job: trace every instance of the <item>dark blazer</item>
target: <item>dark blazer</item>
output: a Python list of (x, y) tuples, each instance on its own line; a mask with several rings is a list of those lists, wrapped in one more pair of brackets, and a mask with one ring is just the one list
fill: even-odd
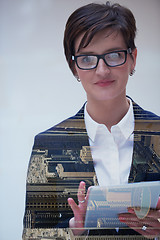
[[(55, 228), (60, 227), (64, 228), (68, 227), (68, 221), (73, 215), (71, 210), (67, 203), (67, 197), (73, 197), (76, 201), (77, 197), (76, 195), (79, 183), (83, 179), (86, 183), (87, 187), (93, 185), (98, 185), (94, 169), (87, 132), (85, 127), (84, 118), (84, 105), (81, 110), (74, 116), (66, 120), (44, 132), (41, 133), (36, 136), (28, 169), (26, 199), (26, 206), (24, 220), (24, 228)], [(135, 121), (134, 138), (134, 148), (131, 168), (128, 182), (153, 181), (160, 180), (160, 117), (150, 112), (144, 110), (134, 102), (133, 103)], [(120, 231), (120, 234), (134, 234), (135, 232), (129, 229), (129, 231)], [(117, 234), (114, 230), (109, 232), (101, 232), (98, 234)]]

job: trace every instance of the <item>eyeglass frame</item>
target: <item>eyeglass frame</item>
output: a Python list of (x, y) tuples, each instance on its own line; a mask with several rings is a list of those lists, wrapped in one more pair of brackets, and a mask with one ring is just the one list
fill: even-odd
[[(93, 54), (84, 54), (76, 56), (72, 55), (72, 60), (75, 61), (76, 64), (79, 69), (84, 70), (91, 70), (97, 68), (98, 64), (100, 59), (104, 59), (103, 60), (108, 67), (115, 67), (120, 66), (126, 63), (127, 59), (127, 54), (131, 54), (130, 55), (132, 54), (132, 50), (133, 49), (129, 48), (126, 50), (119, 50), (113, 51), (103, 54), (99, 55)], [(125, 59), (123, 63), (119, 64), (113, 66), (108, 64), (105, 58), (106, 55), (111, 53), (115, 53), (117, 52), (124, 52), (125, 54)], [(78, 57), (82, 57), (83, 56), (93, 56), (97, 57), (97, 63), (94, 67), (90, 68), (83, 68), (79, 67), (77, 60)]]

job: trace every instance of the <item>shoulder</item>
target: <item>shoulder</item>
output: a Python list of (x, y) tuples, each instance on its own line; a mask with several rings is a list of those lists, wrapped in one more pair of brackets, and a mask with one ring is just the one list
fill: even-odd
[(133, 104), (133, 106), (134, 116), (136, 120), (160, 120), (160, 116), (159, 116), (152, 112), (144, 109), (141, 107), (131, 99)]
[(39, 135), (52, 132), (55, 131), (63, 132), (64, 131), (75, 129), (80, 128), (78, 129), (83, 129), (84, 127), (83, 122), (84, 124), (84, 104), (83, 107), (73, 116), (66, 119), (52, 127), (45, 131), (39, 134), (37, 135)]
[(81, 133), (81, 134), (85, 132), (86, 133), (85, 125), (84, 120), (84, 104), (83, 107), (73, 116), (67, 119), (66, 119), (52, 127), (40, 133), (35, 136), (35, 143), (39, 145), (39, 144), (41, 145), (42, 141), (44, 145), (44, 143), (50, 141), (52, 138), (52, 142), (53, 142), (53, 138), (61, 138), (61, 139), (68, 135), (72, 135), (77, 133)]

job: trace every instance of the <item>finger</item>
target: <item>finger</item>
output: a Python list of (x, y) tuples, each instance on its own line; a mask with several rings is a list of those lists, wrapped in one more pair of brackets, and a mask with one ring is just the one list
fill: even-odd
[(156, 209), (159, 209), (160, 211), (160, 196), (157, 203)]
[(79, 185), (77, 197), (78, 197), (78, 201), (84, 201), (85, 199), (85, 194), (86, 186), (85, 182), (81, 181)]
[[(134, 214), (130, 214), (126, 213), (127, 214), (121, 214), (119, 215), (119, 219), (120, 221), (125, 223), (126, 225), (139, 233), (148, 238), (149, 237), (154, 237), (159, 236), (160, 232), (160, 227), (154, 222), (151, 223), (149, 218), (146, 218), (142, 220), (137, 218)], [(141, 228), (144, 226), (147, 226), (147, 229), (145, 231)]]
[(68, 198), (68, 203), (72, 210), (75, 216), (76, 215), (77, 215), (79, 211), (79, 207), (78, 206), (72, 198)]
[(149, 234), (148, 231), (149, 230), (150, 230), (148, 226), (147, 228), (144, 232), (144, 230), (142, 230), (143, 226), (147, 226), (146, 225), (145, 223), (142, 223), (138, 221), (136, 221), (134, 217), (133, 219), (135, 220), (130, 221), (132, 218), (130, 220), (128, 217), (126, 218), (123, 217), (123, 219), (120, 215), (119, 219), (126, 224), (127, 224), (127, 226), (141, 234), (145, 235)]
[[(150, 218), (151, 224), (152, 222), (154, 223), (158, 226), (160, 227), (159, 223), (160, 225), (160, 198), (159, 198), (156, 209), (150, 209), (149, 213), (147, 215), (144, 219)], [(137, 215), (134, 210), (134, 208), (129, 207), (128, 210), (128, 212), (132, 214), (136, 214), (136, 217)]]
[(142, 225), (152, 226), (150, 227), (157, 227), (155, 228), (159, 227), (160, 229), (160, 224), (158, 220), (150, 217), (146, 217), (142, 219), (138, 218), (135, 214), (125, 213), (121, 214), (119, 214), (119, 220), (123, 222), (126, 222), (127, 226), (129, 224), (133, 224), (131, 223), (135, 222), (139, 223), (140, 227)]
[(145, 231), (141, 229), (143, 228), (141, 227), (137, 227), (129, 226), (130, 228), (142, 235), (147, 238), (151, 239), (157, 237), (155, 236), (159, 236), (159, 230), (157, 229), (158, 230), (154, 229), (146, 229)]
[(149, 226), (147, 226), (146, 230), (143, 230), (143, 227), (147, 225), (142, 225), (140, 226), (138, 222), (136, 223), (135, 221), (134, 225), (132, 222), (132, 224), (128, 224), (129, 227), (142, 235), (146, 237), (151, 239), (152, 238), (157, 237), (155, 236), (159, 236), (160, 232), (160, 229), (153, 228)]
[(119, 214), (118, 217), (120, 222), (123, 222), (127, 224), (127, 225), (131, 224), (132, 225), (133, 224), (134, 226), (134, 222), (138, 222), (138, 220), (136, 216), (134, 215), (136, 214), (122, 213), (124, 214)]
[(128, 207), (128, 212), (131, 213), (135, 214), (134, 208), (130, 207)]
[(147, 215), (146, 220), (147, 218), (149, 222), (150, 221), (151, 224), (149, 225), (153, 225), (156, 226), (160, 228), (160, 210), (150, 210), (149, 214)]
[(84, 215), (82, 211), (81, 212), (79, 207), (71, 197), (70, 199), (69, 197), (68, 202), (73, 212), (74, 216), (74, 219), (73, 217), (70, 223), (70, 226), (77, 226), (78, 228), (82, 228), (84, 225)]
[(154, 218), (152, 217), (156, 218), (160, 218), (160, 210), (159, 210), (154, 209), (150, 210), (149, 214), (146, 216), (149, 217)]
[(88, 201), (89, 196), (91, 188), (92, 187), (89, 187), (87, 191), (86, 198), (85, 197), (86, 201), (87, 203)]
[[(141, 219), (136, 216), (138, 215), (135, 215), (137, 218), (137, 220), (147, 224), (151, 226), (160, 228), (160, 210), (152, 209), (151, 209), (145, 218)], [(134, 209), (132, 208), (128, 208), (128, 212), (134, 215), (135, 214)]]

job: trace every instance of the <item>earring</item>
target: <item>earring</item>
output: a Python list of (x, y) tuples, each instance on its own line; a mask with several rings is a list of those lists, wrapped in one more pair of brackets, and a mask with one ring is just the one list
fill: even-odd
[(77, 76), (77, 81), (80, 82), (80, 78), (78, 77)]
[(136, 70), (134, 69), (133, 69), (130, 74), (130, 76), (133, 76)]

